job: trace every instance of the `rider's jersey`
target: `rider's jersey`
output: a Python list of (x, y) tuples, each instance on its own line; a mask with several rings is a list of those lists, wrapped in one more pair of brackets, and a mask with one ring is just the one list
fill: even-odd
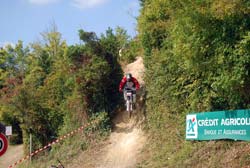
[(126, 88), (130, 89), (135, 88), (135, 84), (131, 81), (127, 82), (126, 81), (126, 85), (125, 83), (124, 88)]
[(135, 88), (137, 91), (140, 87), (140, 85), (136, 78), (132, 77), (131, 79), (132, 80), (128, 82), (126, 78), (126, 76), (124, 76), (120, 83), (119, 87), (119, 91), (121, 91), (125, 88), (129, 88), (130, 89)]

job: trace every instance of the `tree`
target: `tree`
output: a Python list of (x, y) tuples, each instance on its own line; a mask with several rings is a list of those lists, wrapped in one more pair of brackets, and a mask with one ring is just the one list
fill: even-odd
[(22, 132), (20, 126), (20, 121), (18, 117), (17, 118), (17, 113), (13, 105), (13, 99), (19, 94), (20, 88), (23, 82), (23, 79), (26, 73), (28, 55), (29, 51), (29, 49), (23, 47), (22, 41), (18, 41), (18, 43), (13, 47), (10, 45), (0, 51), (1, 56), (0, 69), (1, 74), (0, 75), (1, 80), (0, 81), (0, 96), (1, 104), (0, 102), (1, 107), (0, 112), (0, 120), (2, 120), (5, 124), (12, 125), (13, 127), (13, 135), (11, 139), (11, 143), (21, 143), (22, 141)]

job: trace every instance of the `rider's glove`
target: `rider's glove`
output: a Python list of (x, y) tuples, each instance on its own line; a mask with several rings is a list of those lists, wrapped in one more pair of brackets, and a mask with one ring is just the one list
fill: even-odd
[(119, 92), (122, 92), (122, 89), (119, 89)]

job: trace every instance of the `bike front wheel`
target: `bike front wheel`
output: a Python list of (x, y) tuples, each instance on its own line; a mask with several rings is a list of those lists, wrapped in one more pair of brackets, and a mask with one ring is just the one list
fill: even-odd
[(128, 113), (129, 119), (131, 116), (131, 114), (133, 110), (133, 106), (132, 101), (128, 100), (127, 99), (126, 105), (126, 109)]

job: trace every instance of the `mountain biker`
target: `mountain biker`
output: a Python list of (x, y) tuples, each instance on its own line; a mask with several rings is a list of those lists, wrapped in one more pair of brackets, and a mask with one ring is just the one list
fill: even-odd
[(133, 91), (133, 103), (137, 102), (136, 101), (136, 90), (139, 90), (140, 86), (140, 85), (137, 79), (133, 77), (131, 73), (127, 73), (122, 79), (119, 86), (119, 92), (122, 92), (123, 90), (125, 102), (127, 98), (126, 95), (126, 89), (134, 90)]

